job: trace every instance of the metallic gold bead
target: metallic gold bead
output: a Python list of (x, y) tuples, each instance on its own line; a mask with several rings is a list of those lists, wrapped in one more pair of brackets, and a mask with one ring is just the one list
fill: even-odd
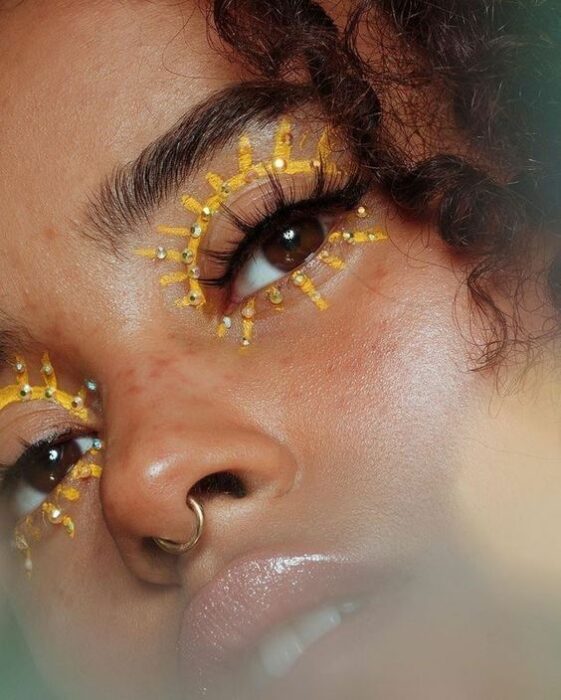
[(252, 319), (255, 315), (255, 310), (253, 306), (247, 305), (249, 306), (244, 307), (241, 312), (242, 316), (246, 319)]
[(221, 187), (221, 190), (222, 194), (227, 195), (229, 195), (231, 192), (231, 188), (229, 184), (225, 183), (223, 183)]
[(44, 504), (43, 509), (50, 523), (55, 524), (60, 524), (62, 521), (64, 516), (61, 510), (55, 506), (51, 504)]
[(206, 206), (202, 208), (201, 212), (201, 216), (202, 220), (206, 222), (209, 221), (213, 214), (213, 211), (207, 206)]
[(28, 384), (26, 384), (21, 387), (19, 394), (20, 398), (24, 400), (27, 399), (31, 398), (32, 392), (32, 387)]
[(189, 249), (184, 249), (181, 254), (182, 259), (185, 264), (190, 264), (193, 262), (194, 258), (194, 253)]
[(199, 292), (193, 291), (188, 295), (189, 304), (193, 306), (198, 306), (202, 301), (202, 296)]
[(222, 323), (227, 330), (231, 329), (232, 325), (232, 321), (231, 317), (228, 316), (224, 316), (222, 320)]
[(72, 398), (71, 404), (72, 408), (79, 410), (79, 409), (83, 408), (84, 404), (84, 401), (82, 397), (78, 395), (77, 395)]
[(193, 224), (191, 227), (190, 232), (191, 238), (196, 239), (200, 238), (202, 234), (202, 229), (200, 225), (198, 224)]
[(53, 369), (52, 365), (48, 364), (44, 364), (41, 369), (41, 371), (44, 375), (48, 376), (52, 375), (54, 370)]
[(156, 248), (156, 258), (159, 260), (165, 260), (167, 257), (167, 249), (161, 246), (160, 246)]
[(243, 347), (246, 347), (250, 345), (250, 340), (246, 338), (243, 338), (241, 343)]
[(272, 163), (272, 166), (274, 170), (278, 172), (282, 172), (286, 170), (287, 166), (287, 163), (285, 159), (281, 158), (275, 158)]
[(189, 269), (188, 274), (191, 279), (199, 279), (200, 277), (200, 268), (196, 266)]
[(15, 365), (15, 367), (16, 373), (21, 374), (25, 372), (26, 368), (26, 366), (24, 362), (20, 362), (18, 361)]
[(52, 399), (55, 395), (56, 391), (53, 387), (49, 387), (45, 389), (44, 395), (46, 399)]
[(282, 294), (280, 290), (276, 288), (269, 290), (267, 295), (270, 302), (275, 305), (278, 305), (282, 303), (284, 299)]
[(354, 236), (352, 232), (348, 231), (344, 231), (342, 234), (342, 236), (343, 240), (350, 243), (351, 242), (354, 240)]
[(304, 285), (305, 281), (305, 276), (301, 273), (294, 273), (292, 277), (293, 284), (298, 287), (302, 287)]

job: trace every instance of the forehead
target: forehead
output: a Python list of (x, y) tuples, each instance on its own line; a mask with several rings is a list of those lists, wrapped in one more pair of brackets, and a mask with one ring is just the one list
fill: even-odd
[[(47, 295), (47, 284), (71, 290), (72, 262), (67, 262), (80, 253), (68, 233), (91, 193), (114, 168), (135, 158), (141, 150), (175, 123), (190, 107), (235, 79), (232, 66), (208, 46), (206, 15), (191, 2), (162, 3), (145, 0), (85, 1), (26, 0), (0, 7), (0, 98), (2, 118), (0, 133), (0, 271), (3, 281), (0, 303), (3, 310), (34, 324), (41, 319), (36, 300)], [(61, 308), (55, 314), (64, 323)]]

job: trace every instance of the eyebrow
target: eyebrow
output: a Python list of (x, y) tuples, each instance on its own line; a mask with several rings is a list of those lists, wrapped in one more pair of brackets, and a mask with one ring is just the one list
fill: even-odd
[(83, 234), (110, 248), (112, 252), (117, 253), (123, 241), (139, 224), (149, 222), (154, 211), (180, 189), (190, 174), (249, 126), (265, 125), (282, 115), (312, 100), (311, 87), (283, 82), (274, 83), (254, 81), (238, 84), (220, 91), (193, 108), (172, 128), (144, 149), (136, 159), (115, 169), (88, 200), (84, 220), (85, 227), (80, 229)]

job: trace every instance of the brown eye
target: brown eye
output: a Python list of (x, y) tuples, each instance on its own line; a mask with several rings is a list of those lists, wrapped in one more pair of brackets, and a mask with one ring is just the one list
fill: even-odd
[(83, 450), (76, 438), (56, 445), (42, 444), (32, 447), (20, 458), (21, 463), (21, 481), (35, 490), (45, 494), (50, 493), (62, 480), (72, 467), (83, 455)]
[(272, 233), (262, 245), (262, 251), (265, 258), (272, 266), (284, 272), (289, 272), (301, 265), (322, 245), (325, 239), (325, 226), (315, 217), (310, 216), (296, 219), (289, 226), (285, 225)]
[(45, 500), (48, 494), (53, 491), (73, 467), (93, 446), (95, 442), (95, 437), (89, 436), (61, 440), (60, 436), (54, 440), (43, 441), (29, 447), (8, 471), (3, 489), (4, 495), (17, 517), (21, 517), (30, 513), (41, 505)]

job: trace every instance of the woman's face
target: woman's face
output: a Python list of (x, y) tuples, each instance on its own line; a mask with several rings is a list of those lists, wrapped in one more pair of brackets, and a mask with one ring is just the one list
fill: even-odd
[[(334, 135), (317, 168), (317, 148), (325, 127), (311, 105), (296, 105), (284, 116), (266, 101), (238, 100), (236, 117), (217, 124), (201, 103), (248, 76), (210, 44), (205, 16), (192, 3), (32, 2), (2, 12), (0, 168), (2, 319), (7, 349), (1, 385), (7, 388), (21, 379), (11, 358), (24, 357), (31, 387), (50, 379), (39, 371), (48, 351), (61, 395), (76, 396), (85, 379), (95, 379), (98, 389), (85, 394), (87, 414), (52, 400), (5, 400), (0, 415), (0, 464), (22, 464), (24, 443), (55, 442), (34, 450), (19, 481), (11, 478), (4, 507), (6, 541), (13, 532), (12, 518), (31, 514), (30, 552), (4, 552), (3, 579), (42, 672), (56, 690), (71, 697), (148, 698), (178, 692), (277, 697), (308, 692), (314, 697), (339, 698), (346, 688), (357, 686), (354, 697), (370, 697), (372, 687), (404, 694), (416, 681), (416, 665), (436, 673), (432, 687), (444, 691), (478, 686), (459, 661), (480, 645), (479, 633), (456, 634), (472, 600), (470, 559), (480, 546), (492, 553), (489, 495), (499, 489), (485, 471), (510, 460), (502, 451), (532, 438), (533, 420), (517, 423), (526, 403), (504, 399), (494, 408), (495, 374), (469, 371), (479, 327), (472, 325), (462, 262), (429, 226), (401, 218), (383, 193), (367, 194), (354, 204), (344, 192), (350, 163)], [(183, 556), (168, 555), (153, 543), (154, 536), (186, 541), (195, 521), (185, 502), (188, 491), (205, 507), (203, 538)], [(58, 481), (98, 435), (105, 447), (84, 459), (103, 468), (102, 475)], [(204, 205), (215, 190), (223, 197), (195, 245), (190, 230), (203, 216), (189, 197)], [(540, 414), (545, 455), (553, 455), (553, 407)], [(165, 148), (156, 148), (133, 169), (122, 168), (181, 121)], [(201, 283), (206, 305), (188, 301), (197, 286), (195, 263), (202, 277), (223, 278), (223, 285)], [(127, 210), (134, 198), (133, 171), (145, 197), (142, 216)], [(245, 258), (226, 262), (224, 253), (240, 249), (242, 221), (248, 234)], [(52, 524), (42, 508), (43, 499), (72, 519)], [(314, 282), (314, 291), (290, 277), (295, 269)], [(234, 115), (230, 94), (214, 113)], [(351, 231), (355, 244), (341, 237), (325, 242), (332, 231)], [(223, 338), (217, 331), (225, 315), (232, 326)], [(445, 652), (450, 672), (435, 672)], [(445, 634), (451, 618), (454, 641)], [(293, 163), (309, 164), (292, 174)], [(242, 173), (233, 187), (223, 183)]]

